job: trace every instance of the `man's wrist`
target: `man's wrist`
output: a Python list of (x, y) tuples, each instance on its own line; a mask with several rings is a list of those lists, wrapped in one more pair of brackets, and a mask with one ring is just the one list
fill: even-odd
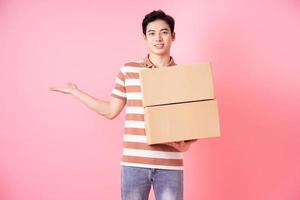
[(80, 96), (81, 92), (82, 93), (78, 88), (74, 88), (71, 92), (72, 95), (76, 97)]

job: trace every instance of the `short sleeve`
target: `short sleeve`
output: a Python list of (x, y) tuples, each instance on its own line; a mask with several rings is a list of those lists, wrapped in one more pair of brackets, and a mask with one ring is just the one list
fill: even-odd
[(126, 100), (126, 95), (125, 78), (125, 74), (122, 69), (123, 68), (121, 68), (116, 78), (115, 85), (115, 86), (112, 91), (111, 96), (119, 99)]

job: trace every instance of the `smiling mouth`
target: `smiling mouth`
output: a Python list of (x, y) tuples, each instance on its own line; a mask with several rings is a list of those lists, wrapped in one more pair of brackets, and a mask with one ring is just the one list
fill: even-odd
[(154, 45), (156, 48), (163, 48), (164, 46), (164, 44), (158, 44)]

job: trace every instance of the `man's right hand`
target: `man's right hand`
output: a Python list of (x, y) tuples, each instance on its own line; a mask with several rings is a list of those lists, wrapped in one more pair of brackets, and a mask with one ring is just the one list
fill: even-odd
[(68, 81), (67, 86), (63, 87), (51, 87), (50, 90), (53, 91), (60, 92), (66, 94), (73, 94), (78, 91), (78, 88), (76, 84), (69, 82)]
[(60, 92), (66, 94), (71, 94), (75, 97), (77, 98), (88, 107), (94, 111), (100, 114), (109, 119), (112, 119), (116, 117), (121, 111), (124, 107), (126, 103), (126, 100), (122, 100), (114, 97), (112, 97), (109, 101), (98, 99), (86, 93), (81, 90), (74, 84), (68, 81), (67, 86), (63, 87), (51, 87), (50, 90), (53, 91)]

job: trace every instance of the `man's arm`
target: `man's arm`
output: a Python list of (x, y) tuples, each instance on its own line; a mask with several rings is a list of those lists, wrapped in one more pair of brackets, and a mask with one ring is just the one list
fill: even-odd
[(50, 90), (53, 91), (61, 92), (65, 94), (70, 94), (74, 96), (78, 99), (84, 104), (92, 110), (96, 112), (109, 119), (114, 119), (121, 111), (124, 107), (126, 103), (126, 100), (123, 100), (113, 97), (108, 101), (95, 98), (88, 94), (82, 91), (74, 84), (69, 82), (66, 87), (51, 87)]
[(175, 142), (164, 143), (164, 144), (172, 147), (182, 152), (184, 152), (188, 150), (190, 148), (191, 144), (197, 141), (195, 138), (194, 140), (190, 140)]

